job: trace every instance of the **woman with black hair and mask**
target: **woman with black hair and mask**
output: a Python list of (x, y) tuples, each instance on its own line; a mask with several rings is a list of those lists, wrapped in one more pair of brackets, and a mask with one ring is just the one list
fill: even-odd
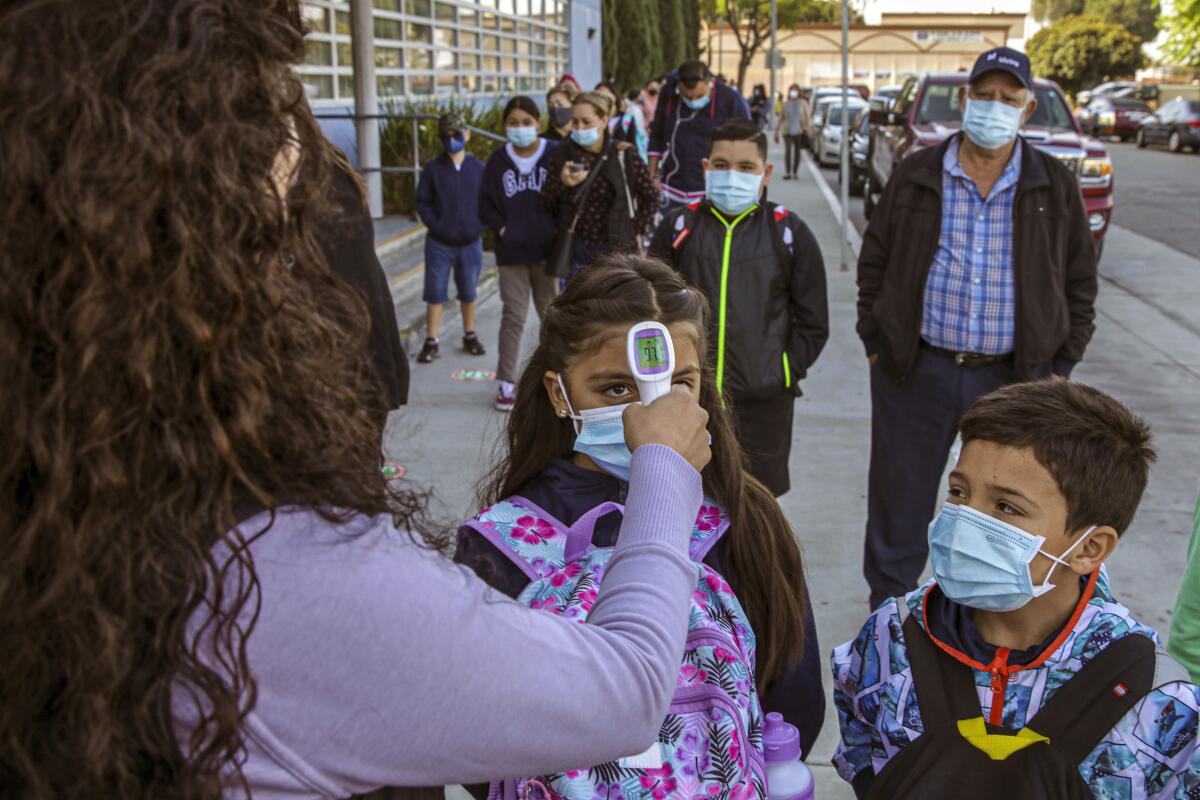
[(481, 183), (479, 215), (485, 227), (496, 232), (496, 257), (499, 270), (500, 295), (503, 308), (500, 326), (497, 377), (500, 387), (494, 404), (499, 411), (511, 411), (514, 404), (520, 346), (531, 294), (539, 321), (557, 292), (558, 281), (543, 268), (556, 234), (554, 218), (541, 204), (541, 190), (547, 179), (555, 143), (538, 136), (540, 112), (535, 102), (527, 96), (516, 96), (509, 101), (503, 115), (507, 142), (496, 149), (487, 161)]

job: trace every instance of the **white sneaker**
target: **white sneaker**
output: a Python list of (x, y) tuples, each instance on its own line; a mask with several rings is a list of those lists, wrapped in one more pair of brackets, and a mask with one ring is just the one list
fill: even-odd
[(495, 406), (497, 410), (505, 412), (511, 412), (515, 403), (515, 385), (507, 382), (502, 382), (495, 401)]

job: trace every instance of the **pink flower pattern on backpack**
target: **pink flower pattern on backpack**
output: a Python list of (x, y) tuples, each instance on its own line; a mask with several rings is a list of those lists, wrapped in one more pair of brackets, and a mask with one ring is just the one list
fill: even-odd
[[(727, 581), (701, 560), (730, 525), (718, 504), (706, 499), (697, 517), (689, 549), (697, 568), (686, 647), (677, 678), (674, 698), (659, 731), (657, 753), (660, 764), (646, 768), (628, 767), (617, 761), (563, 773), (492, 784), (491, 800), (537, 800), (760, 800), (766, 797), (764, 763), (761, 738), (763, 714), (754, 683), (755, 638), (745, 614)], [(460, 528), (460, 535), (481, 534), (521, 566), (532, 581), (516, 600), (528, 606), (584, 623), (598, 597), (612, 549), (589, 547), (569, 561), (564, 557), (569, 538), (578, 534), (520, 497), (496, 504)]]

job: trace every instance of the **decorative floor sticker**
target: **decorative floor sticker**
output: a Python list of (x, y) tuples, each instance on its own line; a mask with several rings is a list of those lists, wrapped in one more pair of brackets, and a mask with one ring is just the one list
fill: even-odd
[(496, 374), (494, 370), (484, 369), (462, 369), (451, 373), (450, 378), (461, 381), (490, 381), (494, 380)]
[(402, 478), (406, 475), (407, 471), (406, 467), (398, 463), (392, 462), (386, 462), (382, 468), (383, 477), (388, 480), (394, 480)]

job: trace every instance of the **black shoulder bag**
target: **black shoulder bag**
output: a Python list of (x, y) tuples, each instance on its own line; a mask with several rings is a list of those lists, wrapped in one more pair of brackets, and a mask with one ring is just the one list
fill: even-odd
[(578, 194), (577, 208), (569, 228), (559, 231), (556, 237), (548, 259), (545, 265), (545, 270), (548, 275), (561, 278), (569, 276), (573, 263), (574, 240), (575, 230), (581, 216), (587, 196), (592, 184), (599, 175), (611, 151), (607, 149), (592, 167)]

